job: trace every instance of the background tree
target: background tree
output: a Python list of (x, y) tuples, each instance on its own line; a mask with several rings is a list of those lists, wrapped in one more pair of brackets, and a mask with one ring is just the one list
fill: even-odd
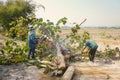
[(8, 30), (12, 27), (14, 26), (9, 24), (13, 21), (16, 21), (18, 18), (22, 16), (23, 18), (27, 18), (29, 16), (27, 15), (34, 14), (35, 9), (35, 5), (33, 3), (32, 5), (30, 1), (22, 0), (8, 0), (5, 2), (0, 1), (0, 26), (2, 26), (4, 30), (10, 31)]

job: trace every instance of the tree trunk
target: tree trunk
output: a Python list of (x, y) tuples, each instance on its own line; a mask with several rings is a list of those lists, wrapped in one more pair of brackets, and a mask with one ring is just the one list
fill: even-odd
[(56, 45), (54, 45), (57, 51), (56, 54), (57, 52), (57, 59), (59, 63), (58, 68), (58, 69), (62, 70), (66, 68), (65, 60), (61, 50), (62, 50), (59, 44), (57, 43), (59, 42), (57, 42), (48, 34), (46, 29), (43, 28), (42, 31), (44, 35), (43, 34), (42, 38), (38, 38), (40, 39), (39, 42), (42, 42), (46, 36), (46, 40), (47, 39), (53, 43), (54, 44)]
[(59, 62), (61, 63), (58, 65), (58, 69), (61, 69), (62, 70), (66, 68), (65, 60), (61, 50), (61, 48), (57, 42), (56, 41), (57, 54), (58, 63)]
[(39, 62), (45, 65), (56, 66), (54, 63), (47, 61), (41, 61)]
[(66, 71), (63, 75), (62, 80), (71, 80), (73, 76), (74, 72), (75, 71), (73, 66), (69, 66)]

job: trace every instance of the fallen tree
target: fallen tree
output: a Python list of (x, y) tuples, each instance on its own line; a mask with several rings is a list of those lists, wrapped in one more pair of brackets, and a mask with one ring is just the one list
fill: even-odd
[[(58, 27), (52, 27), (54, 28), (50, 27), (50, 25), (54, 26), (53, 25), (50, 21), (49, 23), (49, 27), (44, 27), (42, 26), (38, 29), (40, 30), (42, 34), (38, 37), (38, 44), (40, 44), (45, 41), (47, 40), (49, 41), (48, 45), (49, 44), (53, 47), (55, 51), (53, 52), (51, 49), (52, 53), (55, 53), (56, 54), (55, 58), (51, 61), (40, 61), (41, 65), (42, 63), (41, 67), (48, 67), (53, 70), (55, 74), (63, 74), (63, 75), (62, 79), (65, 80), (71, 80), (72, 77), (74, 73), (74, 67), (72, 66), (68, 66), (70, 65), (65, 62), (71, 58), (78, 56), (80, 56), (80, 53), (75, 54), (72, 50), (73, 49), (68, 49), (67, 50), (66, 45), (63, 41), (62, 44), (60, 42), (58, 37), (57, 39), (57, 35), (55, 35), (56, 33), (55, 32), (59, 31), (58, 24), (60, 24), (60, 21), (57, 21), (59, 22), (55, 25)], [(73, 34), (75, 34), (74, 36), (78, 35), (77, 34), (77, 30), (79, 29), (78, 27), (87, 20), (85, 19), (82, 23), (78, 25), (76, 23), (75, 27), (72, 28)], [(63, 23), (65, 22), (63, 18)], [(71, 36), (72, 35), (68, 36), (71, 37)], [(71, 44), (70, 42), (69, 46)], [(55, 30), (58, 29), (57, 31)], [(74, 31), (75, 29), (75, 33)], [(74, 44), (73, 42), (72, 44)]]

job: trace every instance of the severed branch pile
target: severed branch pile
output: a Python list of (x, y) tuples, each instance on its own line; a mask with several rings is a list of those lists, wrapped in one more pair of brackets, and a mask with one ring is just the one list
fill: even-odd
[[(46, 29), (48, 28), (42, 27), (41, 26), (40, 30), (42, 33), (42, 34), (38, 39), (38, 43), (40, 43), (47, 39), (49, 42), (50, 40), (50, 45), (52, 42), (52, 44), (54, 47), (55, 51), (56, 50), (55, 54), (56, 52), (56, 56), (53, 61), (49, 62), (50, 61), (40, 61), (41, 64), (45, 64), (40, 66), (43, 67), (48, 67), (53, 70), (55, 71), (53, 73), (55, 76), (59, 74), (63, 74), (62, 79), (63, 80), (71, 80), (74, 73), (74, 67), (69, 65), (68, 63), (67, 65), (67, 62), (71, 57), (80, 56), (80, 53), (76, 54), (71, 54), (71, 52), (63, 49), (63, 48), (59, 42), (60, 41), (55, 40), (53, 36), (48, 33), (50, 32)], [(88, 19), (86, 19), (77, 26), (81, 26), (81, 24), (82, 24)]]
[[(70, 57), (75, 56), (77, 55), (73, 54), (75, 55), (68, 54), (66, 53), (69, 53), (69, 51), (65, 51), (65, 53), (59, 43), (52, 38), (48, 33), (47, 29), (45, 28), (40, 29), (42, 32), (42, 37), (41, 35), (38, 39), (38, 43), (40, 43), (47, 39), (48, 41), (49, 39), (50, 43), (51, 41), (54, 46), (56, 50), (56, 56), (53, 61), (49, 62), (50, 61), (38, 61), (42, 64), (44, 64), (40, 66), (43, 67), (47, 67), (48, 65), (50, 69), (55, 71), (53, 73), (55, 76), (64, 74), (63, 78), (62, 76), (63, 80), (71, 80), (72, 77), (74, 73), (74, 67), (72, 66), (68, 66), (70, 65), (66, 64), (66, 59), (67, 61)], [(66, 54), (68, 55), (62, 55), (65, 54)], [(77, 56), (79, 55), (78, 53)]]

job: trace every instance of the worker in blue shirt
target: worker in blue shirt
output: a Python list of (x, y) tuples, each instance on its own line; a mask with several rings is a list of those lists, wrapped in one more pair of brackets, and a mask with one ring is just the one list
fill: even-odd
[(96, 51), (98, 47), (97, 43), (95, 41), (91, 40), (85, 40), (83, 42), (86, 44), (84, 46), (81, 50), (81, 54), (82, 54), (84, 50), (88, 47), (90, 49), (89, 52), (89, 60), (93, 62), (94, 62), (94, 59)]
[(35, 32), (33, 26), (31, 26), (29, 27), (28, 38), (28, 45), (29, 51), (27, 57), (29, 60), (31, 55), (32, 55), (32, 58), (35, 58), (34, 53), (35, 55), (35, 50), (36, 44), (37, 40), (36, 42)]

